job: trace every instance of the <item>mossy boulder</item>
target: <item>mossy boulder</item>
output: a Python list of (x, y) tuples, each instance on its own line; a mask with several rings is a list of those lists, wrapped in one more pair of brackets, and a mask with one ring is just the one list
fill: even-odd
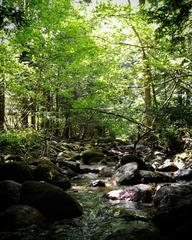
[(21, 190), (21, 202), (22, 204), (26, 204), (36, 208), (42, 212), (46, 217), (55, 219), (70, 218), (81, 216), (83, 212), (81, 205), (71, 196), (65, 192), (60, 188), (48, 183), (35, 181), (28, 181), (24, 183), (23, 184)]
[(69, 179), (66, 176), (59, 172), (59, 170), (56, 165), (44, 162), (42, 163), (41, 163), (35, 168), (33, 172), (35, 181), (36, 180), (43, 181), (54, 184), (60, 187), (65, 190), (70, 188), (71, 187), (71, 183)]
[[(178, 183), (168, 184), (163, 185), (160, 189), (158, 189), (154, 197), (154, 205), (157, 211), (156, 211), (154, 216), (152, 220), (156, 225), (160, 229), (165, 232), (170, 232), (174, 234), (178, 233), (179, 228), (181, 232), (180, 239), (184, 236), (185, 239), (186, 235), (191, 233), (192, 223), (192, 218), (191, 214), (192, 210), (192, 183), (190, 182), (188, 183), (182, 182)], [(186, 231), (181, 231), (182, 228)]]
[(59, 162), (59, 166), (60, 168), (67, 167), (71, 169), (73, 171), (77, 173), (81, 172), (80, 171), (80, 163), (76, 161), (70, 160), (67, 160)]
[(16, 229), (29, 226), (33, 224), (38, 224), (44, 220), (44, 218), (40, 211), (32, 207), (25, 205), (14, 205), (8, 208), (0, 214), (0, 230), (3, 231), (7, 230), (11, 231)]
[(138, 167), (138, 163), (134, 162), (130, 162), (118, 168), (115, 173), (113, 177), (116, 182), (121, 185), (130, 185), (139, 183)]
[(28, 165), (23, 162), (8, 162), (4, 163), (0, 163), (0, 180), (5, 180), (9, 179), (17, 182), (22, 183), (25, 181), (29, 180), (33, 180), (33, 178), (32, 171)]
[(21, 184), (18, 183), (11, 180), (0, 181), (0, 211), (1, 211), (7, 208), (12, 205), (19, 204), (20, 198), (20, 196)]
[(165, 173), (161, 173), (156, 171), (140, 170), (139, 171), (139, 175), (141, 179), (141, 182), (144, 183), (148, 184), (149, 183), (158, 183), (169, 182), (173, 182), (174, 180), (174, 178), (172, 176)]
[(97, 162), (100, 162), (104, 157), (104, 153), (99, 149), (95, 148), (91, 148), (87, 150), (82, 153), (82, 157), (84, 165), (85, 164), (89, 164)]

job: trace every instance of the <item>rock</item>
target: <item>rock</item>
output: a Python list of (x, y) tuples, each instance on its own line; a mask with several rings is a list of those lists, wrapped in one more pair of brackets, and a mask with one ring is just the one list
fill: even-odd
[(16, 229), (29, 226), (33, 224), (38, 224), (44, 220), (44, 218), (42, 214), (36, 209), (32, 207), (25, 205), (14, 205), (8, 208), (0, 214), (0, 230), (3, 231), (7, 230), (9, 231), (16, 230)]
[(155, 227), (154, 225), (146, 222), (138, 221), (132, 221), (128, 223), (126, 227), (118, 229), (111, 234), (104, 239), (106, 240), (159, 240), (159, 232)]
[(165, 172), (174, 172), (178, 170), (179, 168), (173, 163), (169, 164), (164, 164), (160, 166), (157, 168), (156, 167), (156, 171)]
[(192, 169), (181, 169), (179, 170), (174, 173), (174, 176), (175, 180), (192, 180)]
[(104, 166), (94, 165), (81, 165), (80, 168), (80, 172), (81, 174), (88, 173), (99, 173), (103, 167)]
[(13, 155), (9, 154), (5, 156), (4, 157), (4, 161), (9, 161), (7, 160), (11, 161), (10, 160), (18, 161), (22, 161), (21, 157), (17, 155)]
[(72, 161), (66, 160), (64, 161), (59, 162), (59, 168), (67, 167), (71, 169), (73, 171), (77, 173), (81, 172), (80, 171), (80, 163), (75, 161), (70, 160)]
[(21, 184), (18, 183), (11, 180), (5, 180), (0, 182), (0, 211), (1, 211), (12, 205), (19, 204), (20, 198), (20, 196)]
[(69, 168), (65, 166), (61, 167), (60, 168), (60, 172), (64, 175), (70, 179), (78, 175), (78, 174)]
[(124, 165), (131, 162), (135, 162), (138, 163), (138, 168), (143, 170), (147, 170), (148, 168), (144, 161), (142, 160), (140, 156), (135, 155), (131, 154), (129, 154), (122, 156), (122, 158), (120, 160), (120, 165)]
[(53, 179), (53, 180), (48, 183), (50, 183), (61, 188), (63, 190), (67, 190), (71, 188), (71, 183), (69, 179), (67, 177), (63, 176), (63, 177), (57, 179)]
[(41, 165), (47, 165), (53, 168), (58, 171), (59, 171), (59, 170), (58, 166), (49, 159), (45, 157), (42, 158), (44, 159), (38, 159), (34, 160), (33, 166), (34, 165), (38, 166)]
[(81, 205), (72, 197), (61, 189), (51, 184), (45, 183), (46, 182), (30, 181), (26, 181), (28, 182), (23, 183), (21, 190), (21, 202), (22, 204), (26, 204), (36, 208), (42, 212), (46, 217), (55, 219), (70, 218), (81, 216), (83, 212), (82, 209)]
[(169, 182), (173, 182), (174, 180), (174, 179), (170, 174), (170, 176), (167, 174), (162, 173), (154, 171), (143, 170), (139, 170), (139, 174), (141, 179), (141, 182), (146, 184), (149, 183), (158, 183)]
[(34, 179), (36, 180), (43, 181), (54, 184), (60, 187), (65, 190), (70, 188), (71, 187), (71, 183), (69, 179), (66, 176), (59, 172), (57, 166), (53, 166), (49, 164), (44, 163), (40, 163), (34, 171)]
[[(116, 217), (125, 219), (127, 221), (131, 221), (138, 220), (142, 221), (149, 222), (153, 215), (153, 209), (151, 207), (147, 207), (143, 208), (139, 203), (138, 206), (134, 207), (134, 204), (133, 205), (133, 207), (131, 206), (127, 208), (124, 207), (120, 205), (119, 208), (117, 203), (117, 208), (115, 205), (114, 212), (114, 216)], [(134, 203), (136, 202), (128, 202), (130, 203)]]
[(82, 155), (83, 163), (85, 164), (89, 164), (97, 162), (100, 162), (104, 157), (104, 156), (103, 152), (99, 149), (93, 148), (94, 149), (90, 149), (83, 152)]
[(94, 180), (96, 181), (92, 181), (89, 186), (92, 187), (105, 187), (105, 182), (101, 180)]
[(126, 189), (114, 190), (106, 194), (106, 198), (112, 200), (123, 200), (139, 202), (144, 203), (151, 203), (152, 201), (152, 197), (154, 193), (154, 189), (151, 185), (141, 184), (140, 184), (132, 186), (124, 188)]
[(100, 170), (99, 175), (99, 176), (104, 177), (112, 177), (112, 176), (114, 173), (114, 169), (111, 167), (104, 167)]
[(138, 163), (134, 162), (132, 162), (124, 165), (117, 169), (114, 175), (114, 177), (117, 183), (121, 185), (125, 185), (136, 184), (139, 182), (138, 173)]
[(17, 182), (22, 183), (25, 181), (29, 180), (33, 180), (32, 171), (28, 165), (27, 165), (23, 162), (9, 162), (5, 163), (0, 163), (0, 180), (5, 180), (9, 179)]
[[(154, 199), (154, 206), (155, 206), (157, 210), (153, 218), (153, 222), (163, 231), (167, 232), (171, 231), (175, 232), (178, 228), (180, 228), (184, 227), (186, 231), (187, 233), (191, 232), (192, 222), (192, 215), (190, 214), (192, 211), (192, 183), (184, 183), (180, 184), (176, 183), (175, 184), (171, 184), (163, 186), (156, 192)], [(187, 229), (185, 228), (187, 225), (191, 226)]]

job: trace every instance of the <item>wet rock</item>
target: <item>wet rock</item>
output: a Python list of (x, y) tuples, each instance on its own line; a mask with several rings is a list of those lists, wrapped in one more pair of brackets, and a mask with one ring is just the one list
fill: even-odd
[(150, 185), (143, 184), (139, 184), (133, 186), (127, 187), (124, 189), (114, 190), (106, 194), (106, 198), (112, 200), (123, 200), (139, 202), (144, 203), (148, 203), (152, 202), (152, 197), (154, 193), (154, 187)]
[(59, 168), (67, 167), (71, 169), (73, 171), (77, 173), (81, 172), (80, 171), (80, 163), (75, 161), (70, 161), (64, 160), (66, 161), (59, 162), (58, 167), (59, 165)]
[(175, 180), (189, 180), (187, 181), (192, 180), (192, 169), (181, 169), (177, 171), (174, 173), (174, 176)]
[(34, 171), (34, 179), (36, 180), (43, 181), (54, 184), (61, 187), (66, 190), (67, 189), (68, 189), (71, 187), (71, 183), (69, 179), (66, 176), (59, 172), (59, 168), (57, 168), (57, 166), (50, 164), (44, 163), (40, 163), (36, 168)]
[(138, 163), (138, 168), (143, 170), (147, 170), (148, 168), (144, 161), (142, 160), (140, 156), (135, 155), (131, 154), (129, 154), (122, 156), (122, 158), (120, 160), (120, 165), (124, 165), (131, 162), (135, 162)]
[(112, 176), (114, 173), (114, 168), (110, 167), (104, 167), (100, 170), (99, 175), (99, 176), (104, 177), (112, 177)]
[(20, 183), (22, 183), (25, 181), (34, 179), (33, 178), (32, 171), (28, 165), (27, 165), (23, 162), (9, 162), (5, 163), (0, 163), (0, 180), (5, 180), (9, 179)]
[(174, 172), (178, 170), (179, 168), (173, 163), (169, 163), (171, 164), (164, 164), (160, 166), (157, 168), (156, 167), (156, 171), (165, 172)]
[(38, 224), (44, 220), (44, 218), (42, 214), (36, 209), (32, 207), (25, 205), (14, 205), (8, 208), (0, 214), (0, 229), (1, 231), (10, 230), (8, 231), (16, 230), (16, 229), (29, 226), (33, 224)]
[(153, 226), (155, 225), (146, 222), (138, 221), (132, 221), (128, 223), (126, 227), (118, 229), (105, 238), (105, 240), (159, 240), (159, 231)]
[(80, 168), (80, 173), (84, 174), (85, 173), (99, 173), (103, 167), (104, 166), (96, 165), (81, 165)]
[(11, 180), (0, 181), (0, 211), (1, 211), (12, 205), (19, 204), (20, 198), (20, 196), (21, 184), (18, 183)]
[(100, 162), (104, 157), (104, 156), (103, 152), (99, 149), (93, 148), (94, 149), (90, 149), (83, 152), (82, 155), (83, 163), (85, 164), (89, 164), (97, 162)]
[(173, 182), (174, 180), (174, 178), (170, 175), (154, 171), (140, 170), (139, 169), (139, 174), (141, 181), (141, 182), (146, 184), (149, 183), (158, 183), (169, 182)]
[(105, 187), (105, 182), (101, 180), (94, 180), (96, 181), (92, 181), (89, 186), (92, 187)]
[(138, 171), (138, 163), (134, 162), (132, 162), (124, 165), (117, 169), (113, 177), (115, 177), (114, 178), (118, 184), (123, 185), (137, 184), (139, 182)]
[(60, 168), (60, 172), (64, 175), (70, 179), (78, 175), (78, 174), (69, 168), (65, 166), (64, 166)]
[[(190, 213), (192, 212), (192, 183), (174, 183), (176, 184), (171, 184), (163, 186), (156, 192), (154, 199), (154, 205), (157, 209), (157, 210), (153, 219), (153, 220), (158, 227), (163, 231), (171, 231), (175, 232), (179, 227), (180, 229), (183, 227), (187, 233), (191, 232), (192, 222), (192, 217)], [(188, 225), (190, 226), (187, 230), (185, 226), (189, 226)]]
[(21, 190), (21, 202), (22, 204), (26, 204), (36, 208), (42, 212), (46, 217), (55, 219), (68, 218), (72, 218), (77, 217), (82, 215), (82, 208), (80, 204), (72, 197), (61, 189), (51, 184), (46, 183), (44, 182), (32, 181), (28, 181), (24, 183), (23, 184)]

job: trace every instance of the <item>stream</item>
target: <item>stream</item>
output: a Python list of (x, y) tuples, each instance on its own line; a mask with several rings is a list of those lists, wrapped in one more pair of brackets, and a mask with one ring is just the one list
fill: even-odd
[[(128, 226), (126, 218), (121, 217), (119, 213), (121, 208), (122, 207), (128, 209), (138, 208), (131, 202), (127, 202), (121, 201), (121, 203), (115, 201), (111, 202), (104, 197), (106, 193), (113, 189), (101, 187), (89, 187), (90, 182), (97, 179), (98, 181), (98, 176), (95, 174), (89, 173), (91, 174), (85, 174), (73, 181), (73, 186), (68, 192), (73, 196), (80, 202), (84, 209), (84, 213), (82, 217), (71, 219), (66, 219), (58, 221), (52, 222), (47, 222), (39, 226), (33, 225), (29, 227), (17, 230), (16, 232), (1, 232), (0, 240), (68, 240), (103, 240), (116, 229)], [(135, 210), (134, 213), (135, 216)]]
[[(73, 196), (83, 207), (83, 215), (72, 219), (52, 220), (46, 220), (38, 225), (34, 224), (30, 226), (7, 232), (1, 231), (0, 236), (0, 240), (123, 240), (176, 240), (175, 236), (179, 233), (179, 238), (190, 231), (192, 223), (191, 218), (188, 213), (192, 210), (191, 194), (192, 190), (192, 164), (190, 160), (191, 165), (183, 165), (181, 169), (175, 165), (178, 162), (172, 162), (164, 166), (163, 163), (166, 162), (163, 158), (159, 160), (159, 153), (149, 165), (139, 158), (129, 154), (129, 145), (125, 149), (104, 149), (108, 156), (105, 156), (105, 161), (86, 163), (86, 158), (89, 152), (85, 150), (84, 162), (81, 161), (80, 167), (76, 164), (76, 160), (66, 161), (63, 155), (64, 160), (60, 159), (60, 170), (65, 170), (64, 163), (73, 168), (78, 167), (77, 174), (70, 178), (71, 188), (65, 191)], [(166, 216), (161, 223), (161, 215), (156, 214), (159, 218), (156, 223), (152, 221), (156, 210), (154, 203), (154, 192), (158, 193), (158, 189), (162, 190), (156, 198), (156, 204), (162, 208)], [(157, 169), (151, 169), (151, 164), (158, 162)], [(111, 175), (104, 171), (101, 175), (103, 169), (108, 170)], [(45, 160), (44, 165), (48, 164), (49, 160)], [(146, 156), (148, 150), (142, 155)], [(53, 165), (49, 165), (54, 170)], [(164, 232), (162, 236), (162, 228)], [(45, 179), (40, 180), (45, 182)]]

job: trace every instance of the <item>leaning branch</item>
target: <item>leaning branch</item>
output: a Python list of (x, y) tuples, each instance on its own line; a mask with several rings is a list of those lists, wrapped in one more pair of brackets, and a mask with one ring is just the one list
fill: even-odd
[(146, 128), (151, 130), (151, 127), (148, 126), (135, 120), (132, 118), (127, 117), (121, 114), (119, 114), (112, 111), (114, 110), (110, 109), (106, 109), (94, 108), (73, 108), (70, 110), (84, 110), (93, 111), (104, 114), (113, 116), (119, 118), (124, 119), (139, 126), (146, 127)]
[(118, 42), (112, 42), (107, 39), (107, 38), (99, 36), (93, 35), (95, 36), (88, 36), (90, 37), (99, 39), (105, 42), (109, 43), (113, 45), (120, 45), (134, 47), (142, 49), (143, 48), (148, 48), (146, 49), (151, 48), (155, 48), (152, 46), (142, 46), (138, 45), (125, 42), (120, 41)]

